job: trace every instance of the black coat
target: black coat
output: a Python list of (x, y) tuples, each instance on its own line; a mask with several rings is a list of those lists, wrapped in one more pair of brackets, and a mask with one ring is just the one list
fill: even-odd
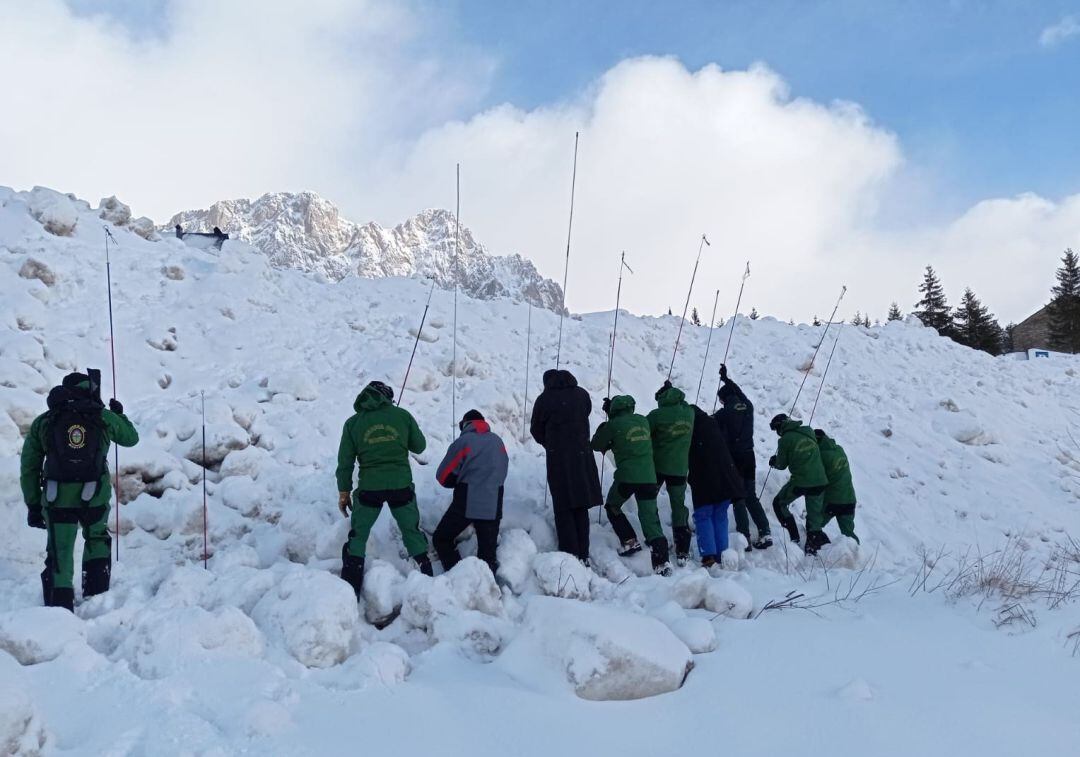
[(534, 403), (530, 427), (533, 438), (545, 448), (548, 483), (555, 511), (595, 507), (602, 503), (601, 487), (595, 458), (590, 446), (590, 431), (589, 418), (592, 407), (587, 391), (578, 386), (575, 377), (566, 370), (550, 370), (544, 373), (544, 389)]
[(754, 406), (734, 381), (726, 379), (717, 394), (723, 404), (714, 417), (724, 431), (731, 456), (744, 477), (752, 477), (755, 471), (754, 442)]
[(695, 418), (689, 457), (689, 471), (688, 482), (690, 486), (694, 505), (711, 505), (744, 497), (743, 478), (732, 459), (723, 430), (715, 420), (695, 405)]

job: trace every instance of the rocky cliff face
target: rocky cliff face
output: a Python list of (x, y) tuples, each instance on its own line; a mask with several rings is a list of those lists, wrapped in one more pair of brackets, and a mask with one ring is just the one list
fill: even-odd
[(361, 226), (342, 217), (336, 205), (311, 192), (267, 194), (256, 200), (227, 200), (214, 203), (209, 209), (186, 211), (172, 216), (167, 229), (179, 223), (188, 231), (208, 231), (215, 226), (263, 251), (275, 266), (319, 273), (336, 281), (352, 274), (370, 278), (416, 275), (433, 278), (441, 288), (452, 289), (456, 278), (461, 291), (478, 299), (510, 298), (558, 312), (562, 301), (561, 287), (540, 275), (533, 264), (519, 255), (491, 256), (465, 225), (460, 230), (460, 250), (455, 267), (455, 224), (453, 214), (444, 210), (426, 210), (390, 230), (372, 222)]

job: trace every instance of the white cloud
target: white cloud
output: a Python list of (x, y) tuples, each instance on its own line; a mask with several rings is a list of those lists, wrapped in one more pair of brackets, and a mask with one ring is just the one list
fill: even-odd
[(637, 272), (624, 283), (624, 306), (653, 314), (682, 304), (701, 232), (710, 235), (692, 302), (708, 317), (715, 289), (721, 289), (720, 313), (729, 315), (745, 260), (754, 262), (743, 308), (800, 319), (827, 315), (842, 283), (850, 287), (844, 314), (860, 309), (881, 316), (893, 298), (908, 310), (924, 264), (934, 263), (954, 300), (968, 284), (1004, 319), (1020, 319), (1045, 299), (1061, 249), (1080, 246), (1080, 195), (1057, 202), (1030, 196), (985, 200), (951, 222), (886, 231), (879, 209), (928, 190), (906, 168), (898, 139), (850, 103), (821, 104), (792, 96), (782, 78), (764, 66), (729, 72), (710, 65), (692, 73), (673, 58), (639, 58), (616, 65), (575, 98), (527, 111), (506, 104), (475, 113), (492, 73), (488, 57), (442, 40), (443, 29), (424, 8), (378, 1), (307, 0), (302, 14), (285, 14), (264, 3), (172, 0), (164, 33), (140, 40), (116, 22), (75, 17), (56, 0), (29, 3), (1, 0), (0, 49), (19, 66), (0, 86), (8, 118), (0, 119), (0, 182), (20, 187), (43, 184), (91, 198), (116, 193), (140, 211), (162, 219), (179, 209), (276, 190), (314, 189), (342, 205), (347, 217), (395, 223), (425, 207), (453, 207), (453, 164), (462, 162), (462, 217), (495, 253), (522, 252), (556, 281), (562, 278), (574, 130), (582, 132), (569, 297), (573, 310), (610, 309), (621, 249)]
[(1073, 15), (1069, 15), (1064, 17), (1057, 23), (1047, 27), (1040, 33), (1039, 44), (1044, 47), (1050, 48), (1058, 45), (1072, 37), (1080, 35), (1080, 18)]

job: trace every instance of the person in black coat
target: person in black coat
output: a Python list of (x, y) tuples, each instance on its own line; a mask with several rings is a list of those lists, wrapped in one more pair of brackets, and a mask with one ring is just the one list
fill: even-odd
[[(734, 508), (736, 530), (746, 538), (748, 552), (754, 548), (765, 549), (773, 545), (769, 521), (756, 493), (756, 464), (753, 432), (754, 406), (737, 384), (728, 377), (726, 365), (721, 365), (720, 374), (722, 383), (717, 395), (722, 405), (714, 417), (724, 431), (731, 456), (742, 478), (745, 496), (735, 501)], [(758, 531), (758, 541), (750, 541), (750, 523), (751, 518)]]
[(732, 458), (724, 431), (716, 420), (694, 405), (694, 424), (689, 455), (689, 469), (688, 482), (691, 490), (699, 550), (703, 567), (710, 567), (718, 562), (722, 553), (728, 546), (728, 506), (745, 495), (742, 477)]
[(590, 446), (590, 429), (589, 418), (592, 407), (588, 392), (579, 386), (570, 371), (552, 369), (545, 372), (543, 378), (544, 389), (535, 401), (532, 412), (530, 430), (534, 439), (545, 448), (548, 485), (552, 499), (559, 550), (576, 556), (587, 564), (589, 557), (590, 526), (588, 509), (602, 504), (602, 494), (596, 462)]

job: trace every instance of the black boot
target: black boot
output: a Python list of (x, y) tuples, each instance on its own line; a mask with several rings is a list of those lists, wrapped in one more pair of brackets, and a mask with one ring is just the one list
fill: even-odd
[(738, 532), (745, 538), (747, 542), (747, 546), (745, 547), (744, 552), (753, 552), (754, 546), (750, 539), (750, 535), (749, 532), (744, 532)]
[(690, 528), (686, 526), (674, 527), (673, 531), (677, 564), (681, 566), (686, 564), (690, 558), (692, 535)]
[(433, 568), (427, 553), (415, 556), (414, 555), (413, 559), (421, 573), (428, 576), (433, 576)]
[(111, 565), (111, 558), (97, 558), (84, 561), (82, 573), (82, 586), (84, 599), (108, 591), (110, 587)]
[(805, 554), (810, 555), (815, 555), (822, 546), (830, 543), (829, 537), (822, 531), (808, 531), (806, 539)]
[(633, 527), (627, 517), (619, 510), (609, 507), (605, 507), (610, 523), (621, 544), (626, 544), (630, 542), (637, 542), (637, 535)]
[(797, 524), (794, 517), (790, 517), (781, 521), (781, 525), (787, 532), (792, 542), (796, 543), (800, 543), (800, 536)]
[(42, 589), (43, 605), (47, 607), (52, 606), (53, 583), (52, 578), (52, 571), (48, 567), (40, 573)]
[(364, 574), (365, 558), (354, 556), (347, 554), (347, 545), (342, 548), (342, 566), (340, 577), (349, 584), (353, 589), (358, 600), (361, 597)]
[(74, 611), (74, 588), (67, 588), (53, 587), (50, 606), (57, 607), (61, 607), (72, 612)]
[(651, 558), (654, 571), (657, 575), (667, 576), (671, 575), (672, 570), (669, 562), (669, 545), (666, 537), (660, 537), (649, 542), (651, 550)]

